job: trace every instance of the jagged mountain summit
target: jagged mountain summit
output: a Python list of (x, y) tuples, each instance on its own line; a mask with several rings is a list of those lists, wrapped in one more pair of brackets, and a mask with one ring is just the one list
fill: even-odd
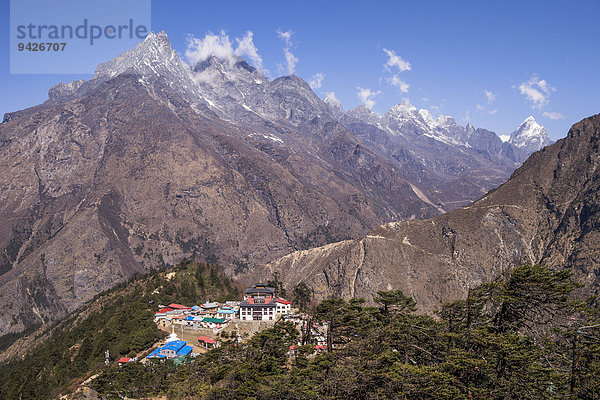
[(442, 303), (465, 297), (469, 288), (491, 279), (510, 267), (539, 263), (555, 269), (570, 269), (576, 279), (583, 283), (586, 294), (597, 295), (600, 291), (600, 281), (597, 266), (600, 261), (600, 179), (598, 167), (600, 163), (600, 113), (573, 125), (567, 137), (533, 154), (512, 176), (506, 183), (468, 206), (425, 221), (404, 221), (385, 224), (373, 230), (361, 239), (345, 241), (310, 250), (295, 252), (267, 265), (266, 273), (279, 272), (288, 288), (303, 281), (313, 288), (316, 299), (332, 296), (370, 298), (375, 291), (396, 288), (413, 297), (424, 311), (437, 310)]
[(537, 123), (533, 116), (528, 116), (523, 122), (509, 137), (508, 142), (527, 153), (532, 153), (541, 149), (551, 143), (551, 141), (545, 128)]

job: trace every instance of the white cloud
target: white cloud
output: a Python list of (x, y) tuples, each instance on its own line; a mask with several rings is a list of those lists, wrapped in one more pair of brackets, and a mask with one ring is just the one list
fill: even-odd
[(398, 67), (399, 72), (410, 71), (411, 69), (411, 65), (408, 61), (404, 60), (396, 54), (394, 50), (389, 50), (384, 48), (383, 51), (387, 54), (388, 58), (387, 62), (386, 62), (385, 66), (388, 70), (392, 67)]
[(287, 71), (288, 75), (293, 75), (295, 72), (295, 67), (299, 60), (288, 48), (284, 48), (285, 59), (286, 57)]
[(559, 112), (544, 112), (543, 115), (544, 116), (552, 120), (555, 120), (564, 119), (564, 115)]
[(253, 41), (253, 31), (247, 31), (245, 35), (242, 39), (236, 38), (236, 41), (238, 46), (235, 52), (236, 55), (242, 57), (247, 56), (255, 67), (260, 71), (263, 71), (263, 62)]
[(424, 102), (429, 102), (429, 98), (423, 97), (422, 100)]
[(321, 73), (314, 74), (309, 83), (309, 86), (313, 89), (317, 89), (321, 87), (322, 86), (322, 82), (324, 78), (324, 74), (322, 73)]
[(486, 108), (485, 107), (479, 104), (478, 105), (477, 103), (476, 108), (478, 111), (482, 111)]
[(484, 92), (488, 102), (488, 104), (490, 104), (495, 101), (496, 95), (496, 94), (492, 92), (485, 89), (484, 88)]
[(325, 100), (330, 103), (340, 103), (338, 99), (336, 98), (335, 93), (335, 92), (331, 91), (333, 92), (326, 92), (326, 95)]
[(470, 122), (471, 120), (470, 110), (467, 110), (463, 119), (464, 122)]
[[(199, 62), (201, 62), (212, 56), (229, 61), (233, 60), (235, 55), (242, 57), (247, 57), (254, 66), (261, 71), (267, 73), (263, 68), (263, 62), (253, 41), (253, 32), (248, 30), (242, 38), (235, 38), (238, 47), (234, 50), (231, 40), (224, 30), (217, 34), (209, 32), (201, 39), (191, 36), (187, 36), (187, 47), (185, 53), (186, 58), (191, 65), (195, 65)], [(210, 77), (206, 76), (204, 77), (195, 77), (201, 80), (210, 81)]]
[(291, 37), (293, 34), (293, 32), (291, 31), (287, 31), (283, 32), (279, 29), (276, 31), (280, 39), (284, 40), (287, 47), (291, 46)]
[(493, 115), (497, 113), (499, 111), (496, 109), (492, 109), (494, 110), (490, 110), (489, 113), (491, 115)]
[(396, 86), (404, 93), (407, 93), (410, 86), (409, 84), (404, 81), (401, 80), (398, 75), (394, 74), (391, 78), (388, 79), (388, 81), (391, 85)]
[(337, 105), (343, 109), (343, 107), (340, 101), (336, 98), (335, 93), (335, 92), (331, 91), (333, 92), (328, 92), (326, 93), (325, 102), (333, 106), (336, 105)]
[(299, 62), (299, 58), (294, 55), (290, 50), (293, 44), (291, 40), (293, 33), (292, 31), (286, 31), (284, 32), (279, 29), (277, 31), (279, 38), (283, 40), (285, 44), (284, 50), (284, 54), (286, 61), (286, 70), (288, 75), (293, 75), (295, 72), (295, 68), (298, 62)]
[[(384, 48), (383, 50), (388, 57), (384, 67), (392, 76), (386, 79), (387, 83), (391, 85), (399, 88), (402, 93), (408, 93), (410, 85), (405, 81), (401, 79), (398, 74), (402, 72), (411, 70), (411, 64), (407, 61), (403, 59), (393, 50), (389, 50)], [(397, 68), (397, 73), (394, 72), (394, 68)], [(380, 78), (381, 83), (382, 78)]]
[(376, 102), (372, 99), (377, 95), (381, 94), (381, 90), (375, 91), (375, 92), (368, 88), (364, 89), (359, 87), (357, 87), (358, 91), (357, 95), (358, 97), (361, 101), (368, 109), (372, 109)]
[(529, 81), (521, 83), (519, 87), (520, 93), (528, 100), (533, 103), (532, 107), (535, 108), (540, 109), (549, 103), (549, 98), (552, 92), (556, 91), (556, 89), (549, 85), (547, 81), (539, 79), (538, 75), (533, 75), (529, 80)]
[(205, 35), (203, 39), (196, 38), (192, 36), (188, 36), (187, 41), (187, 47), (185, 53), (187, 60), (193, 65), (205, 60), (211, 56), (223, 59), (232, 59), (234, 52), (229, 37), (222, 30), (219, 35), (214, 34), (210, 32)]

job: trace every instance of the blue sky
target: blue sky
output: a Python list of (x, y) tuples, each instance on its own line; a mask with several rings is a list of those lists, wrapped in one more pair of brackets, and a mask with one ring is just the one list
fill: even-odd
[[(570, 126), (581, 119), (600, 112), (600, 51), (598, 43), (600, 36), (600, 2), (596, 1), (461, 1), (453, 2), (445, 1), (333, 2), (221, 2), (162, 0), (152, 2), (152, 30), (167, 32), (174, 48), (181, 54), (185, 54), (189, 35), (202, 39), (207, 32), (225, 32), (234, 46), (251, 31), (253, 43), (271, 78), (288, 73), (284, 50), (297, 59), (293, 72), (308, 81), (318, 81), (315, 74), (322, 74), (321, 85), (314, 89), (321, 98), (332, 91), (347, 110), (367, 101), (380, 114), (407, 97), (415, 106), (455, 117), (460, 124), (468, 122), (503, 134), (512, 132), (524, 118), (531, 115), (547, 128), (553, 140), (565, 136)], [(49, 87), (59, 82), (88, 78), (92, 75), (10, 75), (9, 70), (9, 1), (2, 0), (0, 52), (4, 55), (0, 60), (0, 113), (26, 108), (45, 101)], [(287, 42), (281, 33), (291, 32)]]

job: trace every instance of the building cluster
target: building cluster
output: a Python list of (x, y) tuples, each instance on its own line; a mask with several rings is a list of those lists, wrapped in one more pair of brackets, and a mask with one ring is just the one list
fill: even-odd
[[(275, 289), (260, 283), (245, 291), (244, 299), (240, 301), (228, 301), (224, 303), (212, 302), (206, 302), (200, 305), (188, 306), (174, 303), (167, 305), (159, 305), (157, 310), (154, 314), (154, 320), (160, 327), (173, 329), (173, 333), (167, 338), (164, 345), (153, 350), (146, 358), (170, 359), (179, 360), (189, 356), (195, 356), (192, 346), (188, 345), (186, 341), (180, 340), (174, 332), (176, 325), (181, 326), (183, 334), (183, 328), (199, 329), (204, 328), (213, 329), (214, 332), (224, 329), (230, 322), (259, 321), (276, 321), (277, 319), (291, 316), (292, 308), (291, 302), (282, 298), (275, 296)], [(213, 338), (201, 335), (198, 339), (198, 346), (208, 349), (214, 347), (218, 347), (219, 343)], [(117, 362), (121, 365), (137, 360), (123, 357)]]
[(160, 305), (158, 310), (154, 315), (154, 319), (156, 323), (165, 327), (172, 325), (179, 325), (183, 327), (194, 328), (222, 329), (232, 320), (237, 318), (239, 310), (239, 302), (229, 301), (225, 303), (207, 302), (199, 306), (195, 305), (190, 307), (174, 303), (167, 306)]
[(224, 303), (208, 302), (200, 305), (188, 306), (173, 303), (167, 306), (159, 305), (159, 309), (154, 315), (155, 322), (163, 327), (178, 325), (189, 328), (198, 328), (221, 329), (227, 326), (232, 321), (274, 321), (281, 316), (291, 314), (292, 306), (291, 301), (275, 296), (275, 289), (260, 283), (246, 290), (243, 301), (228, 301)]

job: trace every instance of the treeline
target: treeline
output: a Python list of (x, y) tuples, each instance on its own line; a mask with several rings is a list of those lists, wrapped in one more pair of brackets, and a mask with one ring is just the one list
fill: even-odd
[(237, 300), (240, 295), (239, 288), (215, 266), (184, 261), (176, 267), (166, 270), (157, 271), (133, 279), (97, 296), (58, 324), (33, 333), (37, 345), (23, 360), (15, 361), (0, 366), (0, 399), (37, 399), (52, 398), (78, 385), (84, 378), (104, 367), (105, 351), (109, 350), (111, 363), (121, 356), (134, 356), (150, 347), (164, 334), (159, 331), (153, 321), (153, 312), (159, 304), (169, 304), (173, 302), (188, 304), (196, 304), (209, 300), (214, 301)]
[(240, 345), (228, 344), (178, 367), (167, 361), (144, 365), (134, 364), (106, 368), (91, 386), (108, 399), (125, 395), (136, 398), (164, 393), (171, 399), (517, 399), (600, 399), (600, 326), (596, 310), (591, 305), (592, 301), (574, 301), (571, 294), (577, 287), (567, 271), (555, 272), (540, 266), (522, 266), (470, 291), (466, 299), (447, 304), (436, 317), (418, 314), (413, 300), (399, 291), (377, 292), (377, 306), (368, 306), (362, 299), (328, 299), (320, 303), (312, 312), (315, 321), (327, 321), (330, 327), (327, 338), (329, 351), (315, 354), (313, 345), (302, 345), (293, 356), (288, 351), (290, 345), (298, 340), (300, 334), (292, 325), (281, 323), (256, 335), (249, 341)]

